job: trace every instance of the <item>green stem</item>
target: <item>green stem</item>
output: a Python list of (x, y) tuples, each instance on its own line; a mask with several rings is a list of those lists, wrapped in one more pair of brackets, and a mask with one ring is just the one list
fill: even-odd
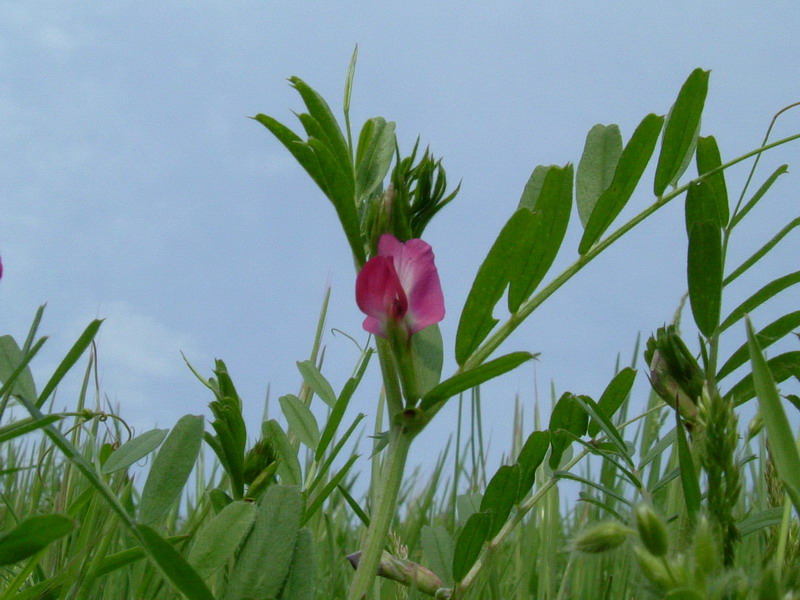
[(383, 477), (379, 484), (375, 508), (370, 517), (370, 522), (359, 563), (348, 594), (348, 600), (361, 600), (368, 597), (367, 595), (376, 577), (380, 559), (391, 523), (395, 513), (397, 500), (402, 481), (407, 456), (414, 434), (398, 423), (392, 422), (388, 447), (383, 468)]

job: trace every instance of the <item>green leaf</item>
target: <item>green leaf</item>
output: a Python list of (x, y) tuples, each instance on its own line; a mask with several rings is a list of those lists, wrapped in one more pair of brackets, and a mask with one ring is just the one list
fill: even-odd
[(75, 526), (74, 521), (66, 516), (59, 514), (49, 514), (29, 517), (23, 520), (9, 531), (0, 534), (0, 565), (10, 565), (21, 561), (39, 552), (55, 541), (71, 532)]
[[(610, 420), (629, 395), (636, 376), (636, 371), (629, 367), (627, 367), (618, 372), (607, 386), (597, 403), (598, 409)], [(600, 430), (600, 426), (596, 422), (591, 421), (588, 426), (587, 432), (589, 436), (595, 437)]]
[(341, 166), (350, 165), (350, 157), (346, 140), (329, 106), (323, 97), (301, 79), (297, 77), (290, 77), (289, 80), (293, 87), (298, 91), (307, 107), (309, 113), (319, 125), (324, 133), (326, 145), (331, 148)]
[(434, 324), (419, 331), (411, 337), (414, 361), (420, 393), (423, 395), (440, 383), (443, 364), (443, 340), (438, 324)]
[(693, 316), (699, 330), (707, 337), (711, 337), (716, 329), (720, 318), (723, 271), (722, 240), (721, 231), (717, 222), (704, 221), (693, 224), (689, 234), (687, 269), (689, 295)]
[(422, 399), (420, 409), (426, 410), (460, 393), (512, 370), (526, 361), (533, 359), (536, 355), (526, 352), (514, 352), (488, 362), (473, 369), (458, 374), (433, 387)]
[(144, 433), (128, 441), (113, 452), (103, 465), (101, 472), (107, 474), (126, 468), (144, 457), (153, 451), (163, 442), (169, 431), (166, 429), (155, 429)]
[(461, 581), (475, 563), (487, 538), (491, 521), (490, 515), (478, 512), (471, 515), (465, 524), (457, 539), (453, 560), (453, 577), (456, 582)]
[(239, 600), (243, 598), (276, 598), (286, 578), (292, 562), (303, 506), (302, 496), (298, 488), (275, 485), (269, 487), (257, 507), (255, 522), (242, 548), (231, 572), (226, 596), (226, 600)]
[(779, 176), (788, 172), (788, 165), (785, 164), (778, 167), (767, 179), (741, 210), (737, 211), (731, 221), (731, 229), (736, 226), (762, 198), (775, 182)]
[(516, 463), (520, 466), (519, 488), (517, 498), (518, 502), (522, 500), (532, 488), (535, 481), (535, 473), (542, 462), (550, 445), (550, 431), (534, 431), (528, 437), (521, 449)]
[(534, 169), (525, 186), (518, 205), (518, 209), (523, 208), (533, 211), (535, 203), (540, 195), (547, 174), (554, 165), (547, 166), (541, 165), (537, 165)]
[[(757, 335), (759, 346), (762, 350), (779, 340), (800, 326), (800, 311), (795, 311), (777, 319), (760, 331)], [(746, 342), (735, 351), (720, 369), (717, 374), (717, 381), (722, 379), (747, 361), (749, 357), (749, 352), (748, 343)]]
[(456, 501), (458, 520), (460, 524), (465, 524), (468, 519), (474, 514), (478, 512), (483, 494), (476, 492), (474, 493), (468, 493), (457, 496)]
[[(698, 174), (703, 175), (720, 167), (722, 163), (719, 149), (716, 140), (713, 136), (697, 138), (696, 159)], [(724, 172), (720, 170), (702, 180), (710, 185), (717, 209), (718, 221), (722, 227), (727, 226), (730, 216), (729, 202)]]
[(489, 482), (481, 502), (480, 511), (490, 514), (490, 524), (487, 534), (487, 538), (493, 538), (499, 531), (507, 520), (511, 510), (517, 501), (520, 477), (520, 466), (516, 464), (511, 466), (506, 465), (501, 466)]
[(771, 372), (760, 348), (749, 317), (746, 321), (748, 344), (753, 370), (753, 378), (761, 415), (763, 420), (771, 450), (771, 455), (777, 471), (798, 514), (800, 517), (800, 457), (794, 435), (782, 406), (781, 399)]
[(200, 530), (196, 537), (188, 558), (190, 564), (204, 580), (210, 577), (232, 557), (242, 541), (252, 528), (256, 515), (256, 507), (254, 503), (243, 501), (234, 501), (224, 508)]
[(530, 221), (524, 238), (527, 244), (520, 243), (516, 268), (509, 270), (510, 287), (508, 297), (508, 308), (511, 313), (515, 313), (541, 282), (554, 261), (563, 241), (569, 221), (572, 203), (573, 166), (568, 164), (564, 167), (551, 166), (548, 169), (541, 187), (532, 207), (533, 217)]
[(338, 471), (315, 497), (308, 504), (300, 524), (303, 525), (310, 519), (317, 510), (319, 510), (324, 502), (342, 481), (360, 455), (353, 454), (348, 460), (342, 468)]
[(785, 275), (765, 285), (731, 312), (720, 325), (720, 333), (724, 331), (747, 314), (752, 312), (756, 308), (780, 292), (800, 282), (800, 270), (795, 272)]
[(295, 450), (284, 432), (276, 420), (269, 420), (263, 424), (265, 434), (274, 445), (281, 460), (279, 464), (278, 470), (281, 480), (284, 484), (298, 486), (302, 485), (302, 474), (300, 464)]
[[(773, 380), (777, 383), (781, 382), (792, 376), (796, 378), (800, 379), (800, 351), (790, 351), (771, 358), (766, 362), (771, 372)], [(730, 389), (724, 397), (733, 399), (736, 407), (755, 397), (756, 392), (752, 373), (746, 376)]]
[(421, 532), (421, 545), (427, 564), (442, 580), (445, 586), (452, 587), (454, 582), (452, 569), (454, 554), (454, 542), (452, 537), (445, 527), (438, 525), (433, 526), (423, 525)]
[(138, 535), (143, 542), (151, 558), (166, 579), (178, 590), (190, 600), (214, 600), (213, 596), (205, 584), (197, 573), (174, 547), (147, 525), (141, 524), (137, 526)]
[(683, 167), (690, 159), (699, 131), (701, 118), (708, 87), (709, 72), (698, 68), (693, 71), (684, 83), (670, 112), (664, 131), (661, 150), (656, 169), (654, 188), (655, 195), (660, 197), (669, 185), (675, 182), (680, 175)]
[(63, 378), (71, 369), (92, 342), (103, 320), (93, 320), (87, 327), (69, 351), (57, 368), (45, 386), (36, 402), (36, 407), (41, 408)]
[(39, 429), (60, 420), (63, 417), (60, 415), (48, 415), (41, 419), (36, 419), (29, 417), (20, 419), (0, 428), (0, 444), (25, 434)]
[(139, 511), (140, 522), (147, 524), (154, 523), (177, 501), (192, 470), (202, 444), (204, 420), (202, 416), (186, 415), (178, 421), (164, 442), (153, 463), (144, 486)]
[(331, 385), (316, 366), (309, 360), (297, 361), (297, 366), (302, 376), (304, 381), (314, 392), (319, 397), (332, 409), (336, 403), (336, 395)]
[(624, 440), (620, 433), (608, 417), (591, 398), (584, 396), (575, 396), (575, 401), (581, 405), (591, 419), (591, 424), (595, 425), (604, 432), (606, 436), (618, 453), (633, 467), (633, 463)]
[(780, 507), (773, 507), (757, 512), (751, 514), (740, 522), (738, 526), (739, 531), (742, 537), (746, 536), (762, 529), (779, 524), (783, 519), (783, 509)]
[(690, 523), (694, 523), (700, 511), (701, 499), (701, 493), (698, 478), (694, 466), (692, 455), (686, 437), (685, 429), (678, 410), (675, 410), (676, 426), (676, 439), (681, 480), (684, 498)]
[(797, 217), (788, 223), (772, 238), (725, 278), (722, 284), (726, 286), (733, 281), (750, 268), (771, 251), (773, 247), (784, 238), (787, 234), (800, 225), (800, 217)]
[(280, 596), (281, 600), (314, 600), (317, 586), (312, 533), (308, 528), (303, 528), (298, 533), (296, 542), (288, 575)]
[(664, 121), (663, 117), (650, 113), (640, 123), (620, 155), (611, 184), (600, 196), (586, 224), (579, 246), (579, 252), (582, 256), (589, 250), (608, 228), (630, 199), (651, 157)]
[(356, 156), (356, 198), (360, 199), (368, 196), (382, 183), (388, 172), (393, 158), (396, 143), (395, 136), (395, 123), (387, 122), (381, 116), (367, 120), (362, 128), (359, 138)]
[(578, 166), (576, 180), (576, 201), (581, 223), (585, 228), (598, 200), (604, 191), (610, 187), (623, 147), (622, 137), (617, 124), (607, 125), (597, 124), (590, 129), (587, 135), (583, 152)]
[(502, 296), (514, 273), (519, 270), (522, 257), (519, 249), (531, 247), (532, 237), (538, 230), (532, 225), (536, 217), (528, 208), (520, 208), (513, 214), (501, 231), (477, 273), (459, 320), (456, 339), (456, 359), (459, 365), (463, 365), (498, 322), (493, 316), (494, 307)]
[(571, 443), (571, 438), (564, 432), (569, 432), (578, 438), (586, 434), (588, 423), (588, 415), (572, 393), (566, 392), (559, 399), (552, 411), (548, 429), (551, 434), (551, 444), (552, 450), (549, 462), (551, 469), (557, 469), (564, 451)]
[(346, 409), (352, 396), (362, 379), (368, 365), (373, 352), (372, 350), (368, 350), (365, 354), (362, 360), (356, 375), (348, 379), (343, 388), (330, 414), (328, 421), (323, 429), (321, 437), (315, 453), (315, 460), (319, 462), (337, 430)]
[(319, 429), (315, 418), (310, 409), (295, 395), (289, 394), (280, 397), (279, 401), (283, 413), (286, 418), (290, 428), (301, 442), (313, 450), (316, 449), (319, 439)]
[[(8, 381), (17, 367), (23, 360), (23, 354), (13, 337), (9, 335), (4, 335), (0, 337), (0, 380), (4, 383)], [(35, 385), (30, 368), (26, 366), (24, 369), (16, 378), (13, 389), (12, 394), (21, 395), (32, 401), (36, 400), (36, 394)]]

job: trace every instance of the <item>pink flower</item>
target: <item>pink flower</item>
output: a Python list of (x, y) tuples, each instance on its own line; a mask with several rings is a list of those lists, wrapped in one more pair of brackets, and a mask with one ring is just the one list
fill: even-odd
[(356, 299), (359, 307), (367, 316), (363, 323), (364, 329), (377, 336), (387, 337), (388, 325), (390, 321), (406, 329), (409, 336), (424, 328), (441, 321), (445, 316), (444, 300), (431, 246), (420, 239), (412, 239), (403, 243), (390, 234), (383, 234), (378, 242), (378, 255), (368, 260), (358, 275), (356, 283)]

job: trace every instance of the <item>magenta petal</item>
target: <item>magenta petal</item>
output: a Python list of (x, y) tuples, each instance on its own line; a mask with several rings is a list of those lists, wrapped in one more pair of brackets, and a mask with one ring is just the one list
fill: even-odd
[(410, 335), (418, 331), (442, 320), (445, 314), (444, 300), (439, 277), (434, 261), (434, 256), (431, 246), (420, 239), (412, 239), (404, 243), (399, 242), (395, 237), (385, 233), (380, 239), (378, 248), (380, 256), (391, 256), (401, 285), (408, 299), (408, 309), (405, 319)]
[(356, 282), (356, 299), (359, 307), (367, 316), (363, 324), (364, 329), (376, 335), (385, 337), (387, 319), (393, 319), (398, 320), (404, 318), (408, 305), (407, 298), (397, 274), (392, 257), (378, 256), (368, 260), (359, 273)]

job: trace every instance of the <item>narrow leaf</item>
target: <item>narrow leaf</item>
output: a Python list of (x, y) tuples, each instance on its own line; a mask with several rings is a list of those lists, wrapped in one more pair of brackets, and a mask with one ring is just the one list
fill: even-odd
[(516, 464), (511, 466), (507, 465), (501, 466), (489, 482), (481, 502), (480, 511), (490, 514), (490, 524), (486, 538), (493, 538), (503, 526), (516, 502), (518, 493), (520, 476), (520, 466)]
[(149, 555), (166, 579), (178, 590), (190, 600), (214, 600), (213, 596), (203, 581), (197, 573), (173, 546), (147, 525), (139, 524), (137, 530), (140, 538), (144, 543)]
[(115, 450), (102, 466), (102, 473), (107, 474), (126, 468), (152, 452), (162, 443), (169, 432), (167, 429), (155, 429), (144, 433), (130, 440)]
[(578, 166), (576, 178), (576, 203), (581, 222), (585, 227), (600, 196), (611, 184), (623, 147), (623, 142), (619, 128), (617, 124), (607, 125), (597, 124), (591, 128), (587, 135), (583, 152)]
[(788, 223), (772, 238), (725, 278), (723, 284), (727, 286), (756, 263), (770, 252), (775, 245), (779, 242), (791, 231), (800, 225), (800, 217), (797, 217)]
[(91, 343), (100, 327), (102, 320), (93, 320), (87, 327), (69, 351), (57, 368), (45, 386), (36, 402), (36, 407), (41, 408), (63, 378), (71, 369)]
[(737, 211), (731, 221), (731, 228), (735, 227), (761, 199), (772, 186), (779, 176), (788, 172), (788, 165), (785, 164), (778, 167), (767, 179), (741, 210)]
[(551, 444), (552, 450), (549, 462), (551, 469), (557, 469), (564, 451), (571, 444), (571, 438), (564, 432), (569, 432), (579, 438), (585, 434), (588, 426), (588, 416), (581, 405), (577, 402), (574, 395), (568, 392), (561, 396), (552, 411), (548, 429), (551, 434)]
[(39, 429), (60, 420), (63, 416), (52, 414), (40, 419), (36, 419), (29, 417), (20, 419), (0, 428), (0, 444), (25, 434)]
[(654, 114), (649, 114), (640, 123), (620, 155), (611, 185), (601, 194), (587, 222), (579, 246), (579, 252), (582, 256), (589, 250), (608, 228), (629, 200), (633, 193), (653, 153), (664, 119)]
[(572, 203), (573, 166), (568, 164), (564, 167), (552, 166), (548, 168), (540, 191), (533, 204), (533, 217), (530, 221), (525, 237), (528, 245), (520, 244), (518, 263), (516, 267), (510, 271), (510, 287), (508, 297), (508, 308), (511, 313), (516, 313), (523, 301), (528, 299), (543, 279), (554, 261), (563, 241), (569, 221)]
[(140, 522), (147, 524), (154, 523), (177, 501), (192, 470), (202, 444), (204, 420), (202, 416), (186, 415), (178, 421), (164, 442), (152, 465), (143, 489), (139, 510)]
[[(767, 360), (767, 365), (770, 370), (773, 379), (775, 383), (779, 383), (793, 376), (800, 380), (800, 351), (791, 351), (779, 355)], [(736, 407), (746, 402), (755, 397), (756, 391), (752, 373), (746, 376), (731, 388), (724, 397), (733, 399)]]
[(515, 368), (526, 361), (533, 359), (536, 355), (526, 352), (514, 352), (488, 362), (473, 369), (458, 374), (448, 379), (436, 386), (423, 397), (420, 407), (426, 410), (456, 395), (480, 384), (497, 377)]
[(300, 464), (295, 450), (277, 421), (270, 420), (262, 424), (266, 434), (273, 443), (281, 459), (278, 468), (278, 472), (284, 484), (298, 486), (302, 485), (302, 474)]
[(683, 493), (689, 519), (691, 523), (695, 522), (700, 510), (701, 498), (701, 493), (697, 476), (694, 466), (692, 455), (687, 441), (684, 426), (679, 411), (675, 410), (676, 426), (676, 440), (678, 451), (678, 456)]
[(693, 71), (684, 83), (672, 108), (664, 130), (661, 150), (656, 169), (654, 188), (655, 195), (660, 197), (669, 185), (679, 177), (682, 166), (687, 163), (696, 140), (708, 87), (709, 72), (698, 68)]
[(720, 326), (720, 332), (722, 332), (759, 306), (780, 292), (800, 282), (800, 271), (795, 271), (772, 281), (760, 289), (736, 308), (724, 319)]
[(488, 535), (491, 520), (489, 514), (478, 512), (469, 517), (457, 539), (453, 561), (453, 577), (456, 582), (461, 581), (475, 563)]
[[(800, 311), (795, 311), (777, 319), (757, 333), (758, 346), (763, 350), (784, 337), (795, 329), (800, 328)], [(720, 369), (717, 374), (717, 381), (722, 379), (747, 361), (749, 357), (749, 349), (747, 341), (735, 351)]]
[(687, 269), (689, 296), (693, 315), (699, 330), (707, 337), (711, 337), (716, 329), (720, 318), (723, 271), (722, 240), (720, 227), (716, 222), (705, 221), (693, 224), (689, 236)]
[(443, 338), (438, 324), (434, 324), (421, 330), (412, 336), (411, 341), (415, 366), (420, 393), (423, 395), (440, 383), (443, 364)]
[(367, 120), (363, 127), (359, 138), (356, 156), (356, 197), (360, 199), (369, 196), (383, 181), (390, 168), (396, 144), (395, 135), (395, 123), (387, 122), (381, 116)]
[(521, 449), (517, 461), (520, 467), (520, 481), (517, 499), (518, 502), (522, 500), (532, 488), (535, 481), (535, 475), (536, 471), (543, 461), (550, 444), (550, 431), (534, 431), (528, 437)]
[[(13, 337), (9, 335), (4, 335), (0, 337), (0, 382), (7, 382), (17, 367), (23, 360), (24, 356)], [(30, 368), (26, 366), (22, 372), (17, 376), (12, 393), (19, 395), (23, 395), (28, 399), (32, 401), (36, 400), (36, 394), (35, 385)]]
[(442, 580), (445, 586), (451, 587), (454, 582), (452, 569), (454, 553), (454, 542), (450, 534), (445, 527), (438, 525), (433, 526), (423, 525), (421, 532), (421, 543), (424, 555), (428, 565)]
[(286, 418), (290, 428), (301, 442), (313, 450), (316, 449), (319, 439), (319, 429), (315, 418), (310, 409), (296, 396), (290, 394), (279, 397), (279, 402), (283, 413)]
[[(618, 372), (607, 386), (597, 403), (598, 409), (610, 420), (628, 396), (635, 380), (636, 372), (633, 368), (627, 367)], [(589, 423), (587, 431), (588, 435), (592, 437), (596, 436), (600, 429), (599, 425), (594, 421)]]
[(336, 395), (331, 385), (316, 366), (309, 360), (297, 361), (297, 366), (302, 376), (304, 381), (329, 407), (333, 408), (336, 402)]
[(514, 271), (518, 270), (521, 259), (520, 248), (529, 248), (531, 244), (531, 235), (537, 233), (533, 223), (535, 214), (526, 208), (521, 208), (514, 213), (501, 231), (480, 268), (473, 283), (460, 317), (456, 339), (456, 359), (459, 365), (463, 365), (498, 322), (493, 316), (494, 307), (502, 296)]
[[(722, 163), (719, 149), (716, 140), (713, 136), (697, 138), (696, 159), (698, 173), (702, 175), (720, 167)], [(724, 172), (720, 170), (704, 179), (712, 188), (720, 225), (723, 227), (727, 225), (730, 217), (729, 202)]]
[(0, 565), (10, 565), (21, 561), (39, 552), (55, 541), (71, 532), (75, 526), (74, 521), (66, 516), (58, 514), (49, 514), (28, 517), (22, 521), (9, 531), (0, 534)]
[(749, 318), (746, 318), (746, 324), (750, 356), (753, 367), (753, 378), (761, 414), (772, 451), (771, 455), (775, 464), (776, 469), (800, 517), (800, 456), (794, 436), (781, 402), (780, 396), (770, 370), (760, 348)]

